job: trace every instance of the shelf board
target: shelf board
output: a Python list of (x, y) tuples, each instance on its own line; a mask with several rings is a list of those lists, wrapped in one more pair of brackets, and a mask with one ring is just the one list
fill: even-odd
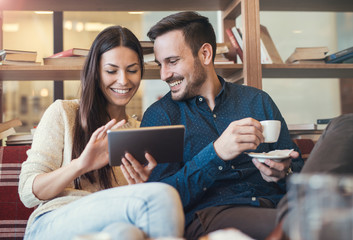
[(263, 78), (353, 78), (353, 64), (262, 64), (262, 70)]
[[(262, 70), (263, 78), (353, 78), (353, 64), (272, 64), (262, 64)], [(0, 80), (3, 81), (20, 80), (18, 81), (49, 80), (59, 81), (66, 80), (79, 80), (82, 66), (56, 66), (43, 65), (39, 66), (0, 66)], [(216, 73), (225, 78), (231, 78), (235, 75), (241, 75), (242, 69), (242, 64), (220, 64), (216, 66)], [(159, 67), (154, 65), (148, 65), (145, 70), (144, 79), (160, 79), (159, 71)]]
[[(0, 81), (24, 81), (47, 80), (61, 81), (64, 80), (79, 80), (82, 66), (68, 66), (46, 65), (41, 65), (39, 66), (0, 66)], [(231, 76), (237, 72), (242, 71), (242, 65), (238, 64), (220, 64), (216, 66), (217, 75), (218, 74), (226, 78)], [(143, 79), (160, 79), (159, 68), (157, 65), (149, 65), (145, 67), (145, 71)]]
[(0, 10), (33, 11), (183, 11), (187, 10), (212, 11), (223, 10), (233, 0), (214, 0), (210, 1), (200, 0), (186, 0), (170, 1), (166, 2), (165, 0), (136, 0), (132, 1), (120, 0), (67, 0), (59, 0), (61, 1), (53, 0), (0, 0)]
[(51, 65), (53, 66), (45, 65), (41, 65), (37, 66), (0, 66), (0, 81), (17, 80), (23, 81), (29, 80), (27, 81), (38, 80), (75, 80), (80, 79), (80, 72), (82, 68), (81, 66), (61, 66)]
[(353, 0), (295, 0), (297, 1), (289, 0), (260, 0), (260, 10), (263, 11), (318, 11), (323, 12), (321, 11), (340, 12), (353, 12)]

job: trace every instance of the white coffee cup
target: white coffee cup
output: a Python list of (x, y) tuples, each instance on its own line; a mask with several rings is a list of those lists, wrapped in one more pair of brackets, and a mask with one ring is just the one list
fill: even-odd
[(272, 143), (277, 142), (280, 133), (281, 127), (281, 122), (278, 120), (265, 120), (260, 122), (263, 128), (263, 135), (265, 139), (264, 142), (267, 143)]

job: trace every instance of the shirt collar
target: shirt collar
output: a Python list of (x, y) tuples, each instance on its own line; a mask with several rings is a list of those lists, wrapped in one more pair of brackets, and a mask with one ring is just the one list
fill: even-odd
[[(217, 103), (217, 99), (222, 97), (226, 91), (225, 92), (226, 86), (227, 85), (225, 81), (222, 77), (217, 75), (220, 82), (222, 86), (221, 90), (217, 95), (215, 99), (216, 99), (216, 105)], [(199, 102), (199, 99), (200, 97), (205, 98), (202, 96), (198, 95), (194, 97), (187, 100), (185, 100), (191, 103), (195, 103)]]

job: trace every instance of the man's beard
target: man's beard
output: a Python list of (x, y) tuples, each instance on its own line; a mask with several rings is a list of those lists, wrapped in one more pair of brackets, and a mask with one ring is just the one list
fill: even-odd
[[(192, 75), (192, 79), (189, 79), (182, 94), (178, 96), (172, 94), (172, 99), (176, 101), (180, 101), (195, 97), (197, 95), (198, 95), (203, 84), (206, 80), (206, 74), (205, 70), (202, 66), (200, 60), (196, 57), (195, 56), (194, 65), (194, 74)], [(186, 81), (185, 78), (184, 81)]]

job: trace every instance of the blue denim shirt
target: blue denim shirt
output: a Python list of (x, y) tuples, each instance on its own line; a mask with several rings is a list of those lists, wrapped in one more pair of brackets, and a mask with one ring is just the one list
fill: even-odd
[[(270, 144), (261, 143), (255, 152), (266, 152), (277, 149), (294, 149), (299, 151), (296, 145), (291, 140), (287, 126), (276, 105), (267, 93), (255, 88), (226, 82), (219, 76), (223, 88), (215, 100), (216, 106), (212, 112), (206, 102), (204, 97), (199, 96), (183, 101), (172, 101), (170, 91), (161, 99), (150, 106), (146, 111), (142, 120), (141, 127), (151, 126), (174, 125), (181, 124), (185, 126), (184, 157), (182, 163), (174, 163), (158, 164), (151, 174), (149, 181), (161, 181), (172, 185), (179, 191), (186, 216), (186, 226), (190, 223), (195, 212), (206, 207), (231, 204), (242, 205), (259, 206), (259, 198), (265, 198), (271, 201), (276, 205), (284, 194), (286, 189), (285, 180), (277, 182), (266, 182), (247, 154), (242, 154), (231, 161), (224, 161), (218, 157), (213, 146), (214, 141), (218, 138), (231, 122), (249, 117), (259, 120), (276, 119), (281, 121), (281, 131), (278, 142)], [(292, 171), (299, 171), (303, 165), (303, 160), (299, 158), (292, 161)]]

